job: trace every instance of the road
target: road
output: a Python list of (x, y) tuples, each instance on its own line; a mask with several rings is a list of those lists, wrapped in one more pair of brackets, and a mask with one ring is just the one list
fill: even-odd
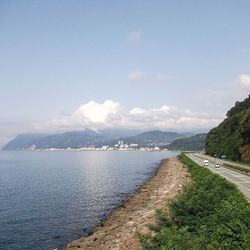
[(200, 154), (196, 153), (190, 153), (186, 155), (191, 158), (193, 161), (202, 166), (204, 165), (202, 160), (206, 159), (209, 160), (209, 165), (208, 167), (211, 171), (216, 173), (220, 175), (236, 185), (238, 188), (245, 196), (248, 200), (250, 203), (250, 176), (226, 168), (222, 166), (219, 167), (221, 168), (215, 168), (213, 163), (217, 162), (221, 165), (223, 164), (223, 160), (217, 159), (213, 157), (208, 157), (205, 155)]

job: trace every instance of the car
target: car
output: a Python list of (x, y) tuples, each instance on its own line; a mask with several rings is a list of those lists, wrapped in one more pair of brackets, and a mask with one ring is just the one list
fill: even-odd
[(208, 166), (209, 165), (209, 161), (208, 160), (204, 160), (203, 164), (204, 162), (204, 166)]
[(220, 164), (219, 163), (215, 163), (215, 168), (220, 168)]

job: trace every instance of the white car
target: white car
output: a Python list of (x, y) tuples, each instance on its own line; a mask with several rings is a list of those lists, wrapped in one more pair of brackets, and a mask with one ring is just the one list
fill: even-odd
[(219, 163), (215, 163), (215, 168), (220, 168), (220, 164)]
[(208, 166), (209, 165), (209, 161), (208, 160), (204, 160), (204, 166)]

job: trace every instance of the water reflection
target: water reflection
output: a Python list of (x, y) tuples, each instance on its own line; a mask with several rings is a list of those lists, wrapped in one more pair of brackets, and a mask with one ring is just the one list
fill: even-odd
[(62, 248), (70, 241), (89, 231), (105, 216), (125, 198), (135, 190), (137, 186), (147, 178), (161, 159), (175, 155), (177, 153), (164, 152), (43, 152), (0, 152), (0, 185), (1, 189), (0, 196), (0, 249), (8, 250), (12, 249), (19, 250), (28, 249), (37, 250)]

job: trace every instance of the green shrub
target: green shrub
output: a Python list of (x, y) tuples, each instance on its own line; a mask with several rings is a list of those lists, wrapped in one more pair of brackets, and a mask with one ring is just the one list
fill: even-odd
[(200, 167), (192, 161), (185, 155), (181, 154), (180, 159), (188, 168), (192, 175), (192, 182), (186, 186), (183, 193), (170, 203), (170, 216), (167, 217), (159, 211), (157, 215), (158, 224), (150, 227), (154, 232), (153, 236), (140, 235), (141, 244), (144, 249), (152, 250), (157, 249), (233, 249), (250, 249), (250, 205), (241, 193), (237, 189), (234, 185), (218, 175), (214, 174), (208, 169)]

